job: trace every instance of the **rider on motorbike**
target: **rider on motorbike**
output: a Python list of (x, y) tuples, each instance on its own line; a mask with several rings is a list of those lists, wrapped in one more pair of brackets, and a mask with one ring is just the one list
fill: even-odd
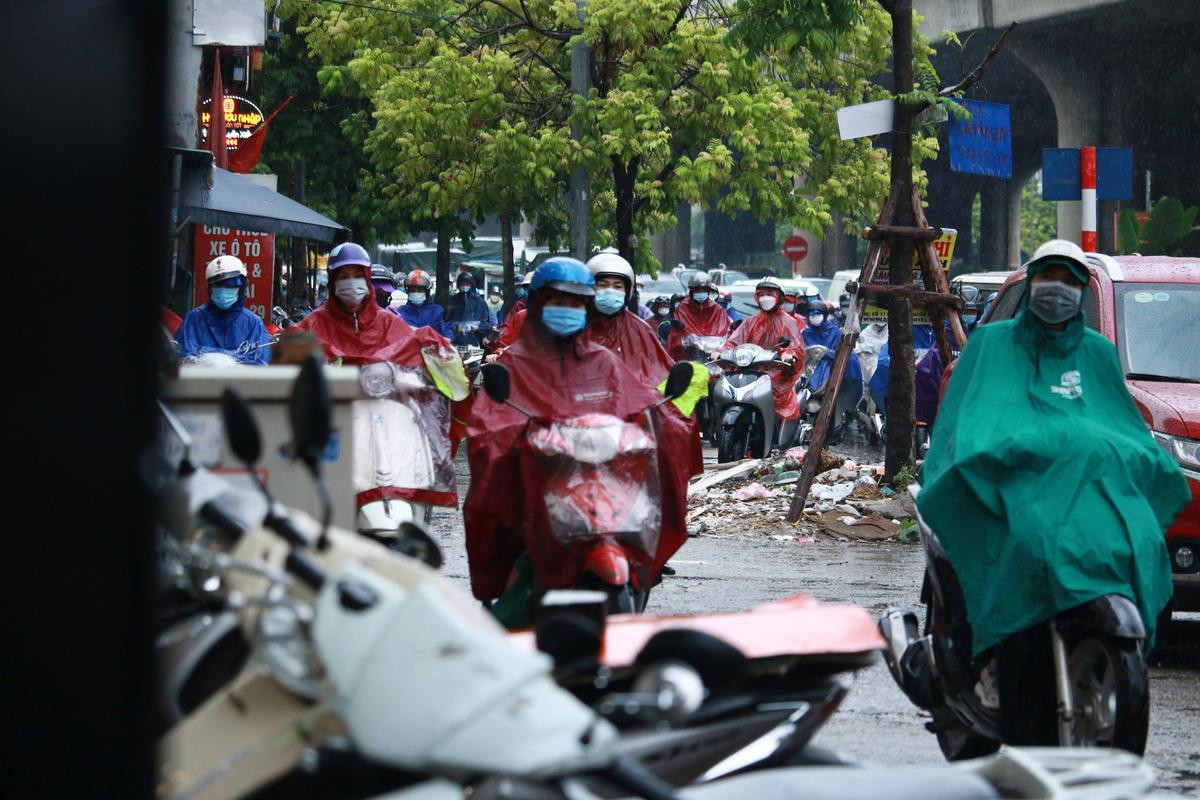
[(1083, 303), (1090, 274), (1084, 253), (1073, 243), (1055, 239), (1039, 247), (1027, 269), (1024, 306), (1014, 319), (979, 327), (966, 345), (949, 382), (924, 464), (917, 506), (929, 526), (937, 532), (962, 586), (975, 656), (1018, 632), (1105, 594), (1123, 594), (1138, 606), (1150, 640), (1157, 617), (1173, 592), (1164, 532), (1191, 497), (1181, 470), (1153, 439), (1127, 389), (1116, 350), (1108, 340), (1085, 325)]
[(723, 349), (731, 349), (742, 343), (751, 343), (770, 350), (779, 350), (781, 360), (791, 362), (793, 368), (776, 370), (772, 374), (772, 385), (776, 414), (785, 421), (798, 418), (801, 412), (795, 391), (796, 375), (804, 369), (803, 333), (792, 316), (784, 310), (785, 291), (778, 280), (773, 278), (765, 278), (755, 286), (755, 300), (760, 310), (740, 325), (729, 338)]
[(205, 275), (209, 296), (207, 301), (189, 312), (174, 334), (182, 358), (197, 356), (207, 353), (223, 353), (236, 358), (243, 363), (265, 365), (270, 362), (270, 347), (266, 346), (271, 340), (263, 321), (246, 307), (247, 270), (243, 262), (235, 256), (225, 255), (214, 259), (206, 265)]
[(482, 393), (474, 398), (467, 426), (471, 482), (463, 509), (472, 589), (476, 597), (487, 602), (500, 597), (518, 576), (514, 568), (520, 555), (527, 554), (538, 579), (547, 587), (573, 587), (582, 567), (554, 537), (539, 535), (538, 513), (544, 513), (543, 487), (530, 470), (519, 446), (528, 434), (529, 414), (538, 419), (562, 419), (602, 413), (625, 420), (637, 417), (647, 409), (654, 409), (661, 497), (661, 530), (650, 569), (656, 576), (672, 553), (686, 540), (686, 484), (697, 443), (686, 420), (667, 404), (660, 405), (661, 396), (614, 353), (585, 334), (588, 301), (595, 294), (595, 280), (582, 261), (556, 256), (539, 265), (531, 283), (527, 319), (519, 339), (498, 358), (512, 376), (508, 404), (498, 404)]
[(380, 307), (386, 309), (391, 306), (392, 295), (396, 290), (396, 276), (386, 266), (378, 264), (371, 264), (370, 275), (376, 299)]
[(632, 266), (616, 252), (602, 252), (588, 261), (587, 267), (595, 279), (595, 295), (592, 302), (593, 312), (590, 317), (586, 335), (590, 340), (607, 348), (619, 356), (622, 361), (645, 385), (656, 386), (664, 380), (674, 363), (663, 348), (653, 330), (634, 313), (628, 310), (635, 280)]
[[(454, 335), (455, 344), (465, 344), (482, 345), (487, 332), (495, 327), (495, 319), (485, 300), (475, 291), (475, 279), (472, 273), (464, 270), (457, 275), (455, 281), (457, 292), (448, 302), (445, 311), (445, 319)], [(460, 335), (455, 326), (462, 328), (468, 327), (471, 322), (477, 326), (470, 332), (465, 331)]]
[[(827, 305), (818, 299), (811, 300), (806, 311), (808, 323), (802, 334), (805, 348), (818, 345), (826, 347), (827, 351), (824, 357), (814, 370), (809, 384), (814, 391), (820, 389), (828, 378), (842, 333), (837, 321), (829, 312)], [(861, 368), (856, 354), (851, 353), (842, 381), (861, 387), (862, 381)], [(852, 399), (857, 401), (861, 388)]]
[(404, 305), (391, 310), (415, 329), (426, 327), (447, 338), (451, 337), (449, 328), (444, 321), (443, 307), (433, 301), (431, 295), (432, 280), (424, 270), (416, 269), (409, 273), (405, 280), (404, 287), (409, 299)]
[(700, 271), (690, 276), (688, 284), (689, 295), (675, 310), (675, 322), (667, 338), (667, 350), (671, 357), (678, 360), (687, 359), (690, 355), (683, 345), (683, 339), (685, 335), (724, 337), (728, 335), (731, 324), (728, 314), (714, 299), (717, 291), (707, 273)]

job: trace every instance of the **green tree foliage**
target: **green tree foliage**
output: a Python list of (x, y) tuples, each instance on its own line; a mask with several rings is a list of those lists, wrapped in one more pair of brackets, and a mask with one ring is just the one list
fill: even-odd
[(387, 215), (373, 170), (364, 148), (371, 125), (369, 101), (354, 87), (331, 82), (324, 86), (319, 76), (322, 64), (309, 53), (303, 40), (288, 23), (282, 37), (268, 42), (260, 86), (263, 109), (268, 114), (291, 96), (295, 99), (270, 126), (256, 172), (276, 173), (285, 192), (298, 199), (301, 194), (296, 183), (301, 159), (304, 163), (305, 183), (303, 195), (305, 204), (348, 227), (354, 240), (365, 241), (394, 238), (399, 230)]
[(1057, 211), (1055, 202), (1041, 199), (1041, 180), (1039, 172), (1034, 178), (1027, 182), (1022, 191), (1021, 202), (1021, 244), (1024, 251), (1031, 253), (1044, 242), (1057, 238)]
[[(371, 126), (364, 142), (391, 210), (412, 228), (450, 219), (465, 232), (481, 214), (507, 210), (536, 221), (541, 239), (552, 246), (562, 241), (566, 219), (562, 203), (567, 177), (578, 164), (592, 176), (593, 243), (615, 245), (645, 272), (655, 268), (645, 236), (672, 226), (679, 203), (699, 203), (732, 214), (749, 209), (758, 217), (819, 231), (831, 224), (835, 210), (855, 220), (871, 213), (887, 193), (887, 157), (867, 140), (843, 142), (837, 137), (836, 108), (888, 96), (869, 79), (886, 68), (890, 23), (876, 4), (852, 0), (800, 4), (809, 10), (829, 6), (802, 36), (751, 47), (764, 29), (737, 4), (711, 0), (591, 0), (582, 26), (574, 0), (373, 0), (369, 8), (293, 1), (290, 8), (313, 53), (330, 69), (345, 75), (371, 103)], [(570, 93), (570, 43), (582, 35), (592, 59), (589, 97), (577, 104)], [(926, 150), (936, 147), (931, 137), (917, 137)]]

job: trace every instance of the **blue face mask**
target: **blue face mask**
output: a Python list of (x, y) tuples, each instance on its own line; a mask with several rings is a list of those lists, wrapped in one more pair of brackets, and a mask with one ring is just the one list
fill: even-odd
[(596, 294), (595, 299), (596, 308), (602, 313), (606, 315), (612, 315), (617, 313), (623, 309), (625, 305), (626, 299), (625, 293), (621, 290), (608, 288), (599, 290)]
[(582, 330), (586, 323), (586, 313), (585, 309), (560, 306), (545, 306), (542, 310), (542, 321), (552, 332), (559, 336), (568, 336)]
[(462, 294), (469, 292), (471, 287), (468, 285), (458, 285), (458, 292)]
[(214, 287), (211, 294), (212, 300), (215, 305), (222, 310), (227, 310), (233, 306), (237, 301), (239, 291), (238, 287)]
[(516, 299), (525, 299), (527, 296), (527, 290), (523, 288), (519, 288), (515, 290), (514, 295)]
[(790, 313), (794, 312), (795, 307), (795, 303), (785, 303), (784, 307), (786, 312), (790, 314)]
[(409, 302), (417, 306), (423, 305), (427, 298), (426, 293), (422, 292), (410, 292), (408, 296)]
[(710, 298), (709, 293), (705, 292), (700, 292), (692, 295), (693, 301), (699, 303), (703, 303), (707, 302)]
[(977, 319), (977, 315), (963, 315), (961, 318), (961, 322), (966, 325), (970, 325), (975, 323)]

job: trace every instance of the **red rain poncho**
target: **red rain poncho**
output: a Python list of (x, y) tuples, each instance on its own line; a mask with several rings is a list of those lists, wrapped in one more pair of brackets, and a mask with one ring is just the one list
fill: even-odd
[[(340, 360), (344, 366), (361, 366), (378, 362), (388, 362), (429, 374), (423, 350), (446, 359), (457, 358), (453, 346), (430, 327), (412, 328), (400, 317), (381, 308), (374, 302), (372, 291), (356, 312), (350, 312), (332, 294), (325, 303), (288, 331), (308, 331), (320, 338), (328, 361)], [(385, 498), (400, 499), (452, 507), (457, 505), (457, 493), (453, 478), (453, 455), (451, 423), (448, 400), (441, 394), (432, 392), (409, 405), (421, 420), (439, 479), (433, 487), (381, 486), (358, 492), (357, 501), (363, 503)]]
[(513, 311), (507, 319), (500, 332), (499, 345), (499, 349), (510, 347), (518, 340), (525, 323), (527, 314), (527, 309), (523, 307)]
[(760, 311), (744, 321), (730, 337), (724, 349), (730, 349), (740, 344), (749, 343), (768, 349), (774, 349), (781, 338), (790, 338), (790, 345), (782, 349), (781, 354), (791, 353), (795, 358), (792, 368), (780, 368), (772, 371), (771, 375), (776, 414), (784, 420), (799, 418), (800, 410), (794, 387), (797, 374), (804, 369), (804, 344), (801, 330), (794, 318), (783, 309), (781, 304), (770, 312)]
[(623, 364), (636, 375), (641, 383), (653, 387), (657, 386), (665, 379), (675, 362), (663, 348), (654, 330), (634, 313), (625, 310), (611, 316), (594, 313), (590, 316), (583, 337), (609, 350), (616, 355)]
[(693, 334), (699, 336), (727, 336), (731, 325), (730, 319), (724, 308), (712, 300), (702, 303), (697, 303), (689, 296), (678, 305), (675, 312), (675, 319), (683, 323), (683, 331), (672, 327), (667, 339), (667, 351), (671, 357), (677, 360), (688, 359), (688, 352), (681, 342), (686, 334)]
[[(538, 579), (550, 587), (572, 587), (582, 571), (578, 558), (547, 532), (545, 487), (526, 446), (529, 420), (511, 406), (493, 403), (483, 392), (475, 396), (467, 426), (471, 482), (463, 509), (472, 591), (481, 601), (499, 597), (504, 591), (517, 556), (528, 553)], [(663, 397), (631, 372), (616, 354), (581, 335), (572, 342), (550, 337), (535, 325), (526, 325), (521, 339), (499, 358), (512, 374), (510, 400), (539, 419), (560, 420), (591, 413), (603, 413), (623, 419), (638, 418), (644, 410), (657, 405)], [(686, 540), (686, 488), (699, 447), (688, 423), (669, 402), (651, 411), (656, 427), (658, 489), (661, 494), (661, 524), (657, 547), (646, 574), (656, 575), (669, 558)]]

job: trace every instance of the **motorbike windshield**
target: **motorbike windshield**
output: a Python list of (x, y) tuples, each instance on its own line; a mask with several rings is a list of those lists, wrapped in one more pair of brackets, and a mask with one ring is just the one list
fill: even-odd
[(719, 350), (725, 343), (727, 337), (719, 336), (703, 336), (695, 334), (688, 334), (683, 338), (682, 342), (685, 347), (692, 348), (704, 353), (713, 353)]
[(557, 541), (566, 546), (582, 541), (606, 537), (615, 537), (647, 554), (656, 554), (662, 521), (662, 498), (654, 430), (647, 415), (641, 414), (627, 421), (605, 414), (590, 414), (561, 420), (536, 420), (531, 423), (527, 439), (529, 452), (544, 481), (542, 497), (551, 533)]
[(353, 483), (356, 494), (370, 493), (371, 497), (406, 499), (438, 505), (455, 505), (455, 476), (449, 438), (450, 401), (436, 386), (424, 369), (381, 362), (363, 367), (359, 380), (368, 398), (353, 402), (354, 442)]

